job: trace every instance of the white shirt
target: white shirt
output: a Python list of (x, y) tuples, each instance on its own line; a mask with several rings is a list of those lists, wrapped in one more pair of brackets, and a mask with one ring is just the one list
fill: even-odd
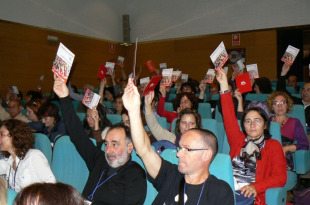
[(13, 165), (13, 157), (11, 156), (7, 159), (0, 159), (0, 175), (6, 175), (6, 178), (9, 182), (9, 187), (13, 189), (18, 192), (23, 188), (31, 184), (39, 182), (55, 183), (56, 181), (55, 177), (44, 154), (39, 150), (34, 149), (30, 149), (25, 156), (23, 160), (21, 160), (16, 156), (16, 162), (17, 168), (14, 172)]

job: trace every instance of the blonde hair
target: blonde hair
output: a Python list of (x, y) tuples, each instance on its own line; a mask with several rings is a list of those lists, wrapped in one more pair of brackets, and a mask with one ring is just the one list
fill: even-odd
[(0, 204), (3, 205), (7, 205), (7, 181), (2, 177), (0, 177)]

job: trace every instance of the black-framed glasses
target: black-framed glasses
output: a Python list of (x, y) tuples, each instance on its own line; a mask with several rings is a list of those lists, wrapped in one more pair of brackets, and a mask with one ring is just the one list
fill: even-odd
[(176, 148), (177, 151), (184, 150), (182, 151), (189, 152), (196, 151), (209, 150), (206, 148), (202, 149), (204, 148), (198, 149), (191, 148), (185, 147), (180, 147), (182, 146)]

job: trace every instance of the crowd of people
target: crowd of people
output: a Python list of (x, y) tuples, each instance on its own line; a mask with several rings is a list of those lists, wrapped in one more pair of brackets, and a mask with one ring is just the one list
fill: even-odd
[[(287, 179), (287, 170), (294, 170), (292, 153), (298, 150), (309, 150), (309, 144), (305, 130), (300, 120), (286, 115), (291, 112), (294, 104), (302, 104), (304, 108), (308, 130), (310, 125), (310, 83), (305, 83), (302, 87), (298, 86), (296, 76), (286, 76), (291, 66), (284, 64), (275, 92), (273, 90), (270, 80), (263, 76), (252, 81), (253, 93), (263, 93), (270, 94), (266, 102), (252, 102), (245, 100), (245, 94), (241, 94), (235, 84), (236, 72), (229, 80), (223, 68), (217, 71), (215, 83), (207, 85), (204, 81), (200, 83), (192, 79), (187, 82), (177, 82), (172, 84), (176, 89), (176, 99), (169, 98), (171, 87), (159, 85), (142, 99), (139, 82), (126, 77), (122, 67), (122, 77), (115, 80), (115, 73), (111, 77), (112, 85), (107, 86), (107, 79), (102, 80), (98, 88), (98, 93), (101, 97), (98, 105), (91, 109), (82, 104), (83, 97), (87, 89), (95, 90), (91, 83), (85, 83), (82, 95), (77, 92), (70, 79), (66, 85), (62, 79), (55, 76), (53, 91), (49, 99), (44, 99), (39, 91), (28, 91), (24, 100), (21, 92), (13, 93), (10, 89), (5, 98), (1, 98), (0, 113), (1, 124), (0, 129), (0, 175), (8, 183), (1, 181), (2, 190), (9, 188), (19, 193), (15, 200), (15, 204), (26, 204), (31, 200), (48, 204), (49, 198), (58, 193), (63, 193), (68, 196), (66, 202), (56, 201), (60, 204), (143, 204), (147, 193), (146, 175), (144, 169), (130, 158), (134, 149), (141, 158), (147, 172), (147, 178), (159, 192), (152, 204), (233, 204), (235, 199), (238, 204), (265, 204), (265, 190), (275, 187), (283, 187)], [(69, 135), (70, 139), (85, 162), (89, 171), (89, 176), (81, 196), (73, 187), (57, 182), (46, 158), (42, 152), (33, 148), (35, 139), (33, 133), (44, 133), (53, 145), (59, 136)], [(230, 186), (210, 173), (209, 168), (219, 149), (217, 138), (211, 131), (202, 129), (201, 115), (198, 111), (198, 105), (203, 102), (210, 103), (214, 119), (215, 108), (223, 115), (224, 127), (230, 147), (230, 153), (235, 190), (231, 190)], [(179, 165), (174, 165), (159, 156), (163, 149), (178, 149)], [(269, 124), (273, 121), (279, 123), (281, 129), (282, 145), (271, 137)], [(158, 116), (166, 118), (168, 123), (176, 122), (174, 132), (161, 126), (157, 120)], [(108, 113), (121, 115), (123, 122), (113, 126), (107, 117)], [(297, 98), (286, 90), (286, 86), (294, 86), (294, 92), (299, 93), (301, 88), (301, 98)], [(173, 111), (164, 110), (167, 101), (173, 102)], [(81, 122), (76, 112), (85, 112), (85, 119)], [(79, 101), (78, 107), (74, 109), (72, 101)], [(217, 101), (211, 97), (218, 93), (220, 97)], [(106, 100), (113, 106), (107, 107)], [(88, 139), (95, 139), (96, 145)]]

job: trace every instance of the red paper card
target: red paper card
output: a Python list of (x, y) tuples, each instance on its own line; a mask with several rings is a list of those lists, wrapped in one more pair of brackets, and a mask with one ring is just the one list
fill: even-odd
[(155, 72), (156, 68), (156, 67), (152, 61), (150, 60), (144, 63), (147, 68), (149, 72), (150, 73), (151, 73)]
[(98, 72), (98, 77), (101, 81), (102, 80), (105, 78), (107, 70), (105, 66), (102, 64), (101, 63), (100, 68)]
[(152, 78), (146, 87), (142, 95), (143, 96), (147, 95), (148, 94), (155, 89), (155, 88), (160, 81), (162, 77), (162, 75), (157, 75), (159, 76), (153, 76)]
[(239, 91), (239, 92), (244, 93), (252, 91), (252, 87), (249, 73), (247, 71), (246, 73), (239, 75), (235, 77), (236, 85)]

